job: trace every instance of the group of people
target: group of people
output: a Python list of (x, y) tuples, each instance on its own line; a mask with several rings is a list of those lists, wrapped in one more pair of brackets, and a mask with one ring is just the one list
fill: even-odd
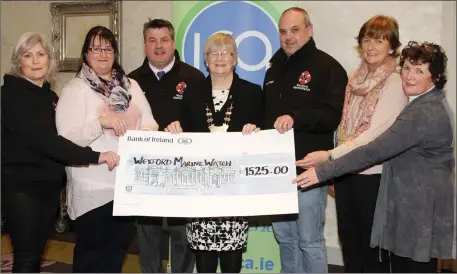
[[(75, 77), (63, 89), (59, 98), (49, 87), (57, 69), (54, 57), (47, 42), (38, 33), (25, 33), (19, 40), (11, 57), (11, 72), (5, 75), (2, 90), (2, 195), (14, 256), (13, 272), (39, 272), (41, 259), (58, 207), (63, 178), (67, 177), (67, 202), (69, 215), (75, 222), (76, 240), (73, 259), (73, 272), (120, 272), (136, 223), (141, 271), (151, 273), (164, 272), (161, 259), (161, 246), (164, 241), (163, 217), (112, 217), (115, 175), (114, 168), (118, 163), (117, 146), (119, 138), (128, 130), (164, 131), (173, 134), (184, 132), (240, 132), (250, 134), (266, 129), (275, 129), (280, 133), (294, 129), (297, 173), (298, 214), (273, 216), (273, 230), (280, 247), (281, 272), (327, 272), (327, 255), (323, 232), (328, 185), (335, 184), (338, 233), (346, 272), (435, 272), (438, 258), (451, 258), (454, 238), (453, 129), (443, 89), (446, 79), (446, 55), (438, 44), (410, 42), (400, 53), (399, 25), (393, 17), (375, 15), (361, 27), (357, 39), (361, 60), (355, 71), (348, 76), (344, 68), (330, 55), (317, 48), (313, 36), (313, 26), (307, 11), (294, 7), (283, 12), (278, 25), (281, 48), (273, 56), (262, 87), (240, 78), (235, 71), (238, 58), (236, 43), (231, 35), (217, 32), (206, 41), (203, 55), (209, 76), (182, 61), (176, 48), (174, 26), (164, 19), (149, 20), (143, 27), (145, 59), (140, 67), (127, 75), (118, 61), (119, 49), (114, 34), (106, 27), (96, 26), (87, 33), (81, 52), (81, 64)], [(196, 265), (198, 273), (215, 273), (218, 265), (225, 274), (241, 272), (242, 253), (247, 243), (248, 219), (242, 216), (219, 218), (166, 218), (171, 240), (171, 272), (191, 273)], [(397, 69), (397, 56), (401, 67)]]

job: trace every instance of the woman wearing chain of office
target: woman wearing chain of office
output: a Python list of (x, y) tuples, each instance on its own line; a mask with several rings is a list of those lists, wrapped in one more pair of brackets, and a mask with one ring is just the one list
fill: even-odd
[[(175, 121), (164, 130), (173, 133), (179, 133), (183, 131), (200, 132), (241, 132), (245, 134), (249, 134), (260, 129), (263, 118), (263, 98), (260, 86), (242, 79), (234, 72), (238, 57), (236, 43), (231, 35), (222, 33), (216, 33), (209, 38), (204, 47), (204, 58), (209, 74), (202, 86), (200, 94), (183, 94), (184, 106), (181, 121)], [(221, 272), (226, 273), (237, 273), (241, 271), (242, 250), (246, 246), (248, 229), (247, 219), (242, 217), (223, 217), (221, 218), (207, 218), (191, 219), (187, 225), (187, 237), (189, 246), (196, 251), (196, 265), (198, 273), (215, 273), (217, 269), (219, 256)]]

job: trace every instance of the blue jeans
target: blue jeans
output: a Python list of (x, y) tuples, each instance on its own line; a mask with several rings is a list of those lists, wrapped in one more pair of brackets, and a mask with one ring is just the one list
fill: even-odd
[(308, 190), (298, 190), (299, 215), (286, 215), (278, 217), (278, 219), (273, 219), (273, 230), (280, 247), (281, 273), (324, 273), (328, 272), (326, 248), (324, 234), (325, 209), (327, 196), (327, 187), (321, 187)]

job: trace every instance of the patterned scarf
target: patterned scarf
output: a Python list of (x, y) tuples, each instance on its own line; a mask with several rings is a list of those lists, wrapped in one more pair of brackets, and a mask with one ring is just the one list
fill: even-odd
[[(342, 119), (337, 131), (338, 144), (340, 144), (353, 139), (369, 128), (374, 111), (381, 91), (387, 78), (396, 70), (396, 60), (389, 57), (381, 66), (376, 69), (375, 73), (368, 77), (369, 70), (366, 62), (362, 61), (351, 78), (350, 78), (346, 88)], [(350, 107), (355, 96), (363, 96), (353, 124), (352, 130), (348, 129), (350, 117)]]
[(132, 97), (129, 91), (130, 86), (130, 82), (128, 78), (123, 74), (114, 69), (113, 68), (112, 75), (112, 79), (108, 81), (100, 77), (87, 65), (83, 62), (82, 68), (80, 72), (77, 76), (85, 81), (95, 92), (100, 93), (103, 97), (106, 103), (110, 105), (112, 110), (116, 112), (124, 112), (129, 107), (129, 103)]

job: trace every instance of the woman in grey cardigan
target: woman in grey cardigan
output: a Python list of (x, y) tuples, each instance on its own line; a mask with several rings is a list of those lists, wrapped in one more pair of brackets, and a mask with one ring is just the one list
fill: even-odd
[[(303, 188), (349, 173), (356, 172), (365, 167), (384, 161), (381, 182), (377, 201), (371, 239), (371, 246), (381, 248), (388, 251), (390, 256), (392, 272), (436, 272), (438, 258), (455, 258), (453, 247), (455, 236), (454, 207), (454, 187), (453, 120), (450, 116), (450, 110), (442, 90), (446, 80), (445, 74), (447, 58), (442, 48), (437, 44), (409, 42), (408, 46), (403, 49), (400, 59), (403, 92), (411, 98), (410, 102), (400, 114), (392, 126), (372, 142), (356, 149), (342, 157), (306, 171), (293, 181)], [(304, 165), (300, 159), (296, 166)]]

